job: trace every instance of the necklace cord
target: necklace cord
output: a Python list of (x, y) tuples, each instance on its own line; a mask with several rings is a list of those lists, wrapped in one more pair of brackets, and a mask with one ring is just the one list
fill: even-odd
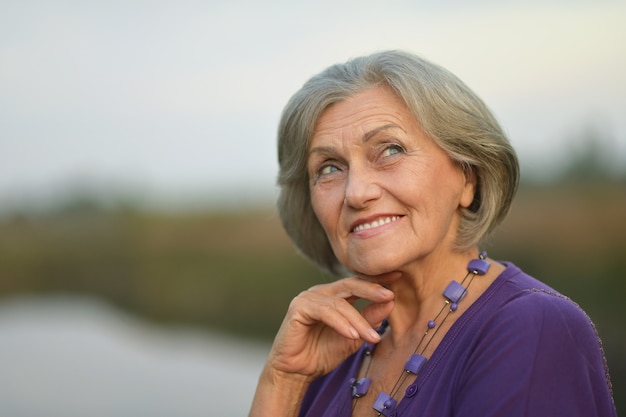
[[(384, 392), (380, 393), (374, 404), (374, 409), (379, 417), (383, 415), (387, 417), (395, 411), (397, 402), (394, 398), (412, 373), (417, 378), (421, 368), (428, 360), (422, 355), (428, 348), (440, 329), (447, 320), (451, 313), (457, 311), (458, 303), (463, 299), (476, 276), (486, 274), (490, 265), (486, 252), (480, 252), (478, 259), (473, 259), (468, 265), (467, 272), (460, 284), (453, 280), (443, 293), (445, 303), (434, 318), (428, 321), (426, 329), (402, 372), (398, 377), (389, 395)], [(373, 360), (374, 345), (366, 348), (364, 352), (368, 360), (365, 370), (364, 377), (357, 382), (353, 377), (350, 383), (353, 394), (352, 415), (354, 412), (358, 399), (366, 394), (371, 381), (368, 376)], [(378, 332), (382, 335), (389, 323), (385, 320)], [(437, 321), (447, 308), (446, 313), (438, 325)], [(420, 348), (430, 333), (430, 337), (422, 349)], [(463, 286), (467, 280), (467, 286)]]
[[(428, 326), (413, 353), (417, 353), (421, 345), (430, 331), (434, 329), (430, 338), (419, 354), (422, 355), (427, 349), (440, 329), (453, 311), (450, 307), (439, 325), (436, 322), (443, 312), (450, 304), (450, 300), (446, 299), (444, 304), (434, 319), (430, 321)], [(400, 376), (399, 376), (390, 393), (391, 397), (395, 397), (401, 387), (406, 381), (411, 374), (411, 372), (404, 370)], [(471, 274), (471, 277), (468, 288), (476, 274), (468, 272), (461, 282), (461, 286)], [(463, 291), (463, 297), (467, 292), (467, 288)], [(435, 323), (435, 327), (430, 327), (433, 322)], [(368, 371), (371, 364), (371, 359), (368, 365)]]

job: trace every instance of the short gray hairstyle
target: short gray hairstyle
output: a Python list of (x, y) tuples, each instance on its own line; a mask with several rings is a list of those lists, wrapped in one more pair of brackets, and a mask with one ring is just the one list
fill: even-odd
[(463, 209), (456, 244), (459, 250), (470, 248), (483, 242), (502, 221), (508, 212), (519, 182), (519, 165), (515, 152), (497, 121), (483, 101), (459, 79), (447, 70), (410, 53), (399, 51), (384, 51), (367, 56), (359, 57), (342, 64), (333, 65), (309, 80), (290, 100), (283, 111), (278, 130), (278, 154), (279, 166), (278, 183), (280, 190), (277, 205), (283, 227), (298, 249), (307, 257), (323, 269), (336, 275), (347, 272), (334, 254), (327, 237), (312, 208), (307, 167), (307, 150), (317, 122), (323, 111), (329, 106), (373, 87), (386, 86), (403, 100), (426, 135), (436, 142), (468, 175), (475, 175), (477, 185), (474, 200), (468, 208)]

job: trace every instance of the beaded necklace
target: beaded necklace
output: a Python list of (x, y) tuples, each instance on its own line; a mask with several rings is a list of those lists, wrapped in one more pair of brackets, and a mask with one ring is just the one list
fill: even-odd
[[(376, 412), (378, 417), (383, 416), (388, 417), (395, 416), (398, 401), (396, 397), (400, 389), (412, 374), (416, 379), (420, 371), (427, 362), (427, 358), (423, 355), (443, 323), (447, 320), (448, 316), (456, 311), (459, 303), (467, 293), (468, 289), (476, 275), (483, 275), (487, 273), (490, 263), (486, 260), (487, 252), (481, 252), (478, 258), (470, 261), (467, 268), (468, 272), (460, 283), (453, 279), (443, 292), (444, 304), (435, 317), (427, 322), (427, 326), (414, 351), (405, 364), (403, 372), (399, 376), (389, 394), (381, 391), (374, 403), (373, 408)], [(376, 345), (365, 341), (363, 349), (366, 357), (370, 357), (364, 376), (357, 381), (355, 377), (350, 379), (350, 384), (353, 400), (352, 414), (356, 406), (358, 399), (366, 395), (372, 380), (367, 376), (373, 359), (372, 356)], [(388, 326), (386, 319), (377, 330), (382, 336)], [(440, 323), (437, 322), (442, 315), (446, 311), (442, 318)], [(467, 281), (467, 286), (462, 285)], [(428, 334), (430, 336), (426, 342)]]

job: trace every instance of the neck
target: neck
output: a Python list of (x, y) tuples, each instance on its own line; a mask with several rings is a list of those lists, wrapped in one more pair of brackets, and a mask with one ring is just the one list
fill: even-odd
[[(395, 409), (401, 394), (419, 374), (423, 365), (427, 362), (456, 320), (485, 290), (504, 268), (501, 264), (492, 269), (491, 263), (483, 252), (478, 259), (474, 258), (468, 259), (460, 254), (450, 258), (448, 263), (441, 263), (439, 268), (434, 269), (439, 275), (428, 277), (427, 268), (420, 269), (420, 274), (405, 274), (404, 278), (387, 282), (397, 295), (396, 306), (389, 317), (390, 328), (372, 354), (367, 356), (369, 362), (362, 370), (360, 379), (354, 378), (350, 382), (353, 393), (354, 402), (353, 415), (364, 412), (366, 405), (357, 401), (367, 393), (371, 383), (380, 390), (378, 395), (371, 406), (381, 415), (395, 414)], [(431, 294), (431, 288), (437, 288), (444, 274), (452, 274), (446, 286), (442, 288), (438, 298)], [(401, 318), (408, 312), (418, 313), (407, 320)], [(403, 294), (396, 291), (414, 289)], [(462, 258), (466, 261), (464, 265), (458, 265)], [(439, 304), (439, 308), (430, 308), (435, 304)], [(411, 305), (410, 300), (420, 302)], [(429, 313), (433, 316), (424, 319)], [(480, 279), (474, 280), (480, 274)], [(422, 286), (416, 285), (421, 282)]]
[(390, 337), (393, 344), (399, 346), (411, 339), (408, 335), (422, 334), (424, 324), (441, 308), (442, 292), (453, 279), (459, 282), (466, 275), (468, 262), (478, 256), (478, 248), (473, 248), (467, 251), (449, 253), (442, 257), (432, 257), (425, 261), (408, 266), (400, 271), (402, 275), (400, 279), (395, 280), (387, 287), (395, 293), (395, 307), (388, 318), (391, 329)]

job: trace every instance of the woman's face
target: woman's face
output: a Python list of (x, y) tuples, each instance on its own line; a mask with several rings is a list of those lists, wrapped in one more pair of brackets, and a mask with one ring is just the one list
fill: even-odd
[(434, 141), (424, 134), (404, 102), (387, 88), (378, 87), (367, 90), (327, 108), (317, 122), (308, 151), (307, 168), (310, 179), (310, 190), (313, 209), (323, 228), (339, 261), (356, 273), (375, 275), (407, 268), (429, 256), (444, 255), (453, 250), (460, 217), (459, 207), (468, 207), (473, 200), (474, 184)]

